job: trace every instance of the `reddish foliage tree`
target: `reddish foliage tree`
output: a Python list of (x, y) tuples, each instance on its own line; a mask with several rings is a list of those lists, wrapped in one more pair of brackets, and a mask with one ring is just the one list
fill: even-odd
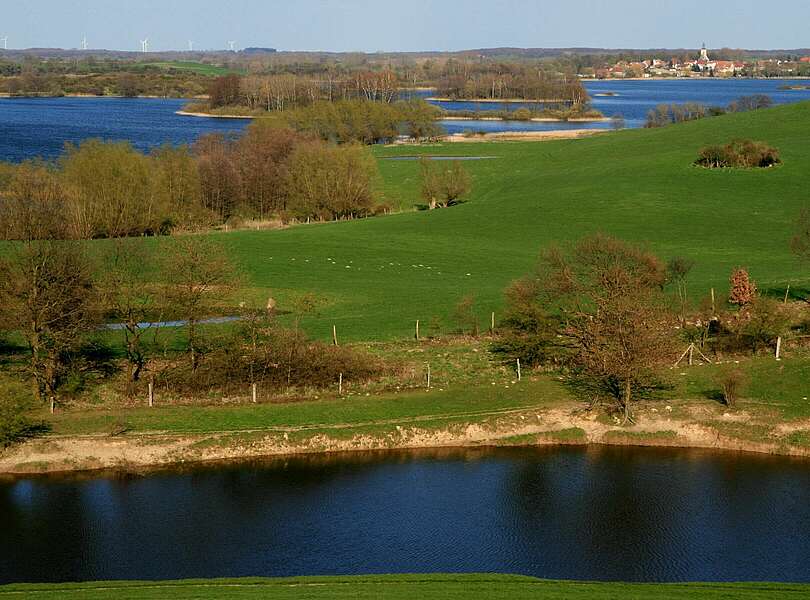
[(756, 283), (750, 279), (748, 272), (742, 268), (738, 268), (732, 274), (730, 281), (730, 285), (729, 302), (741, 306), (745, 306), (751, 304), (757, 295), (757, 290)]

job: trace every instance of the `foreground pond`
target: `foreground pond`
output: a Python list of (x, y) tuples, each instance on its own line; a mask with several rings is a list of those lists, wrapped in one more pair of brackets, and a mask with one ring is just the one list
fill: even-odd
[(228, 576), (434, 572), (489, 572), (522, 573), (546, 578), (651, 581), (702, 580), (749, 580), (810, 581), (810, 461), (688, 451), (606, 448), (602, 449), (528, 449), (346, 455), (167, 471), (141, 476), (34, 478), (0, 482), (0, 582), (117, 579), (157, 579)]

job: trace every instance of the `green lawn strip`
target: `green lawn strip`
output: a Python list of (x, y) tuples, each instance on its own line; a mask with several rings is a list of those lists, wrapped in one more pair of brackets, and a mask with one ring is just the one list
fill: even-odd
[(528, 577), (501, 575), (391, 575), (387, 576), (319, 577), (283, 579), (228, 579), (163, 582), (104, 582), (79, 584), (25, 585), (0, 586), (0, 596), (63, 599), (95, 600), (113, 597), (123, 600), (145, 600), (169, 598), (177, 600), (215, 598), (219, 600), (263, 598), (274, 599), (368, 599), (393, 600), (417, 598), (428, 599), (530, 599), (559, 600), (575, 598), (592, 599), (664, 600), (732, 598), (744, 599), (798, 598), (810, 595), (810, 586), (794, 584), (743, 583), (735, 584), (706, 583), (682, 584), (637, 584), (547, 581)]
[(169, 70), (187, 71), (203, 75), (214, 76), (220, 76), (240, 72), (240, 71), (220, 66), (191, 61), (160, 61), (156, 62), (141, 63), (141, 66), (148, 67), (156, 67)]
[(712, 400), (719, 401), (721, 391), (716, 379), (720, 369), (734, 366), (747, 374), (748, 381), (741, 391), (741, 397), (733, 410), (745, 410), (755, 415), (771, 415), (785, 421), (810, 417), (810, 357), (805, 353), (798, 352), (777, 362), (774, 357), (761, 355), (736, 361), (727, 361), (722, 365), (681, 366), (671, 372), (677, 383), (674, 393), (677, 398)]
[(106, 433), (117, 423), (125, 423), (131, 432), (162, 431), (172, 433), (208, 433), (212, 432), (258, 430), (277, 428), (311, 428), (368, 425), (383, 422), (387, 424), (417, 420), (467, 418), (471, 420), (501, 412), (539, 406), (552, 406), (570, 398), (559, 382), (545, 377), (532, 381), (524, 381), (520, 385), (502, 384), (471, 388), (461, 387), (418, 392), (389, 393), (378, 397), (357, 396), (292, 403), (225, 406), (181, 406), (111, 410), (69, 411), (57, 415), (52, 419), (53, 434), (64, 435)]

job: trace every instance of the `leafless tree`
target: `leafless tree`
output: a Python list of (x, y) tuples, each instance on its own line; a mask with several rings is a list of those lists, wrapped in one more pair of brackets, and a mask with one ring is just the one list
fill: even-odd
[(199, 322), (216, 310), (217, 306), (226, 300), (236, 286), (238, 275), (222, 245), (209, 239), (193, 236), (183, 236), (167, 241), (163, 252), (162, 271), (165, 278), (166, 297), (167, 303), (186, 322), (187, 348), (192, 370), (196, 370), (201, 360), (201, 347), (199, 335)]

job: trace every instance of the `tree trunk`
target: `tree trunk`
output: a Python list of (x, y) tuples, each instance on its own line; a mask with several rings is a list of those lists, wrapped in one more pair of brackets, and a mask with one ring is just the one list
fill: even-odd
[(632, 422), (632, 417), (630, 405), (631, 401), (631, 380), (628, 378), (625, 382), (624, 396), (623, 399), (624, 419), (622, 425), (626, 425), (630, 422)]

